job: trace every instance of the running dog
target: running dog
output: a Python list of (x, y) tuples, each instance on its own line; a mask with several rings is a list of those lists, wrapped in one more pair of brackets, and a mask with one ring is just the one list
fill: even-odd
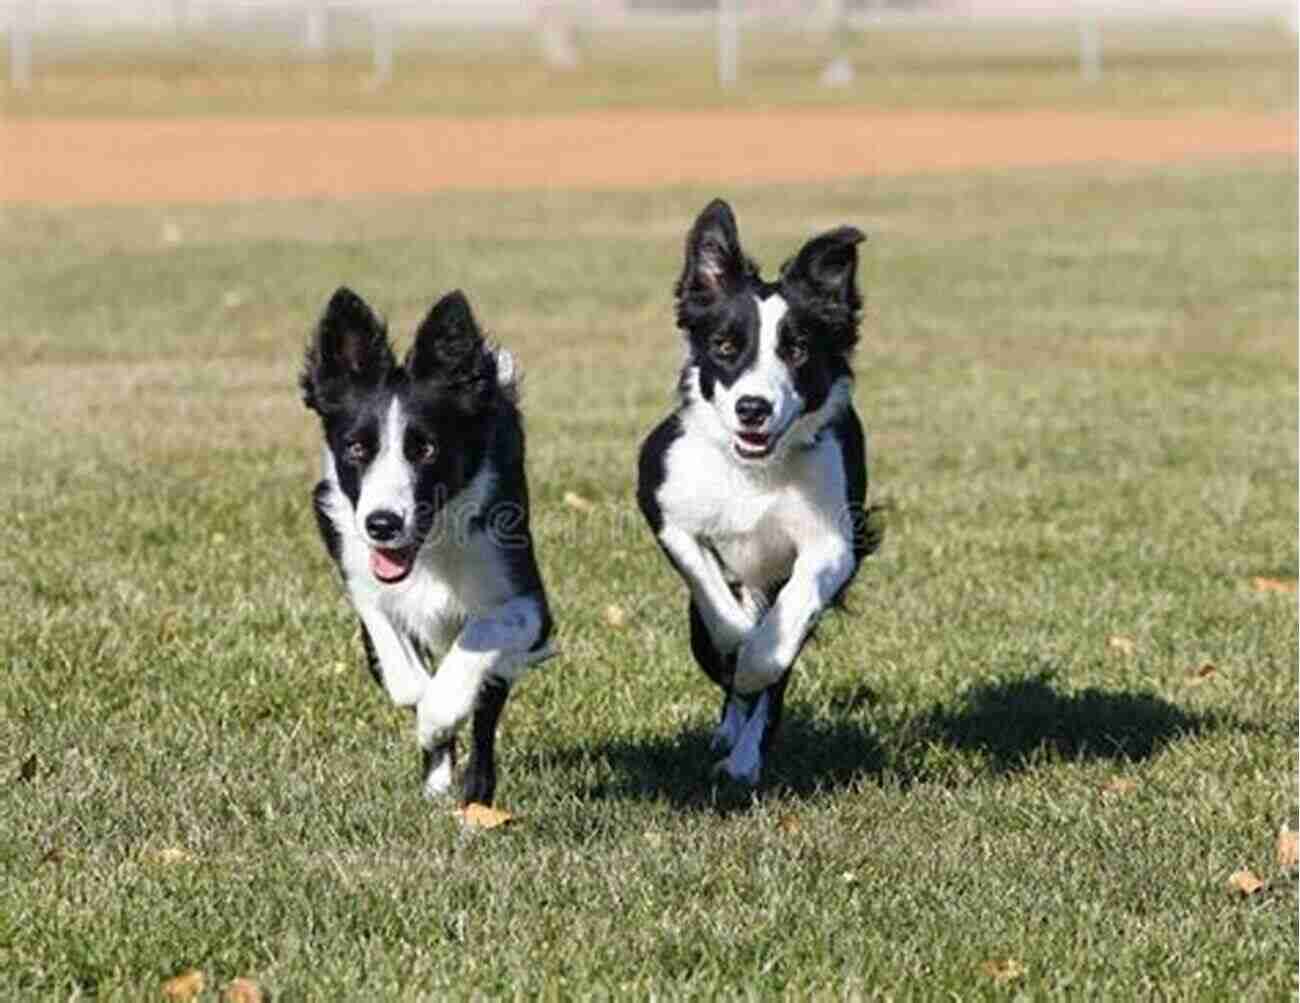
[(347, 595), (359, 618), (369, 670), (396, 705), (414, 708), (425, 795), (434, 796), (451, 791), (457, 730), (472, 716), (472, 749), (463, 780), (463, 801), (490, 804), (496, 788), (495, 732), (511, 686), (527, 667), (549, 656), (551, 618), (530, 535), (522, 421), (517, 404), (517, 374), (510, 354), (485, 343), (465, 295), (456, 290), (438, 301), (420, 325), (406, 358), (399, 364), (387, 339), (386, 326), (361, 298), (345, 287), (332, 296), (308, 347), (300, 384), (304, 403), (319, 416), (323, 433), (322, 476), (312, 496), (321, 539), (339, 569)]
[(714, 769), (742, 783), (756, 786), (779, 724), (792, 666), (823, 611), (837, 603), (865, 556), (878, 547), (883, 532), (864, 505), (867, 485), (865, 438), (852, 402), (853, 376), (848, 359), (857, 341), (861, 301), (855, 280), (861, 231), (846, 225), (812, 238), (767, 282), (742, 249), (732, 209), (720, 199), (705, 207), (687, 236), (684, 267), (675, 288), (677, 325), (686, 337), (686, 359), (679, 378), (677, 409), (652, 431), (639, 452), (638, 504), (662, 548), (688, 588), (691, 649), (700, 667), (724, 692), (713, 748), (725, 756)]

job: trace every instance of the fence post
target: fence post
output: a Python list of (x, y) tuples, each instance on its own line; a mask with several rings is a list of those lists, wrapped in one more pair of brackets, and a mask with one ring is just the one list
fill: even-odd
[(312, 56), (323, 56), (328, 48), (328, 13), (325, 0), (309, 0), (306, 13), (305, 40), (305, 47)]
[(374, 71), (371, 83), (377, 88), (386, 85), (392, 81), (394, 58), (394, 44), (392, 20), (388, 14), (381, 10), (372, 14), (372, 38)]
[(728, 88), (735, 85), (738, 79), (739, 45), (739, 28), (741, 0), (718, 0), (717, 25), (717, 74), (719, 85)]
[(814, 30), (819, 34), (830, 36), (834, 35), (840, 28), (844, 20), (845, 8), (845, 0), (817, 0), (813, 17)]
[(1100, 31), (1097, 19), (1093, 17), (1086, 17), (1080, 21), (1079, 38), (1079, 58), (1081, 75), (1086, 82), (1092, 83), (1100, 79), (1102, 71), (1102, 57)]
[(10, 31), (10, 50), (9, 54), (10, 74), (10, 83), (14, 90), (23, 91), (30, 89), (32, 82), (32, 25), (31, 8), (34, 0), (18, 0), (13, 9)]
[(534, 14), (538, 28), (538, 36), (543, 58), (549, 68), (566, 71), (575, 69), (581, 63), (575, 36), (573, 4), (545, 0), (536, 5)]

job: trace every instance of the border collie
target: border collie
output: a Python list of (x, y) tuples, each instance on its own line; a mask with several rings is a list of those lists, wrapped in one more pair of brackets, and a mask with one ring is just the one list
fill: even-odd
[(472, 749), (463, 780), (463, 800), (490, 805), (495, 791), (495, 731), (512, 683), (531, 665), (549, 656), (550, 616), (530, 537), (522, 422), (517, 406), (516, 371), (510, 354), (486, 345), (463, 293), (451, 292), (436, 303), (418, 329), (411, 349), (399, 365), (387, 339), (385, 325), (355, 293), (342, 287), (332, 297), (308, 347), (300, 384), (305, 405), (319, 415), (323, 427), (322, 476), (312, 495), (318, 527), (360, 621), (369, 670), (396, 705), (414, 708), (425, 795), (434, 796), (451, 790), (457, 729), (472, 716)]
[(879, 545), (882, 530), (864, 507), (867, 480), (863, 431), (852, 402), (853, 378), (847, 358), (856, 344), (861, 300), (856, 286), (857, 246), (865, 235), (846, 225), (811, 239), (783, 266), (775, 282), (765, 281), (741, 247), (734, 215), (727, 203), (715, 199), (700, 215), (687, 236), (684, 268), (675, 288), (677, 325), (686, 336), (686, 358), (678, 384), (678, 408), (649, 434), (640, 451), (638, 504), (665, 553), (688, 587), (691, 650), (698, 664), (724, 694), (713, 750), (725, 755), (714, 771), (756, 786), (780, 720), (791, 667), (824, 610), (838, 602), (864, 557)]

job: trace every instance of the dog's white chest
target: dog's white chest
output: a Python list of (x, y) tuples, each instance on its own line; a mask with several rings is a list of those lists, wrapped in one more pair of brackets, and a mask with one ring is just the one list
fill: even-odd
[(441, 574), (433, 573), (420, 561), (407, 581), (396, 587), (385, 587), (378, 597), (380, 607), (393, 623), (421, 641), (428, 648), (441, 651), (449, 647), (461, 629), (469, 612), (462, 589), (456, 587), (457, 583)]
[(686, 437), (675, 442), (667, 460), (667, 476), (658, 496), (667, 520), (712, 547), (729, 576), (752, 587), (765, 588), (788, 579), (801, 547), (830, 533), (837, 533), (836, 512), (844, 506), (844, 478), (837, 445), (827, 442), (786, 455), (780, 464), (750, 470), (731, 462), (713, 443)]

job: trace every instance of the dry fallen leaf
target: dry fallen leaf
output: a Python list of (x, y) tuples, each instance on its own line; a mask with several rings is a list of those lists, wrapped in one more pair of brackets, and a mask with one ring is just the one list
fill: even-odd
[(1025, 966), (1019, 961), (1012, 958), (992, 959), (984, 962), (980, 967), (983, 973), (1000, 983), (1010, 982), (1021, 977), (1025, 974)]
[(1198, 685), (1208, 680), (1217, 674), (1217, 667), (1211, 663), (1206, 663), (1188, 670), (1187, 674), (1189, 684), (1194, 685)]
[(192, 999), (204, 990), (205, 984), (205, 978), (202, 971), (195, 969), (190, 969), (165, 981), (161, 987), (162, 994), (170, 1000), (179, 1001), (187, 1001)]
[(620, 628), (624, 626), (626, 622), (626, 614), (622, 607), (614, 604), (609, 604), (604, 611), (604, 620), (610, 626), (616, 628)]
[(776, 824), (779, 831), (789, 834), (798, 833), (801, 829), (801, 824), (797, 815), (793, 813), (788, 813), (781, 816), (778, 820)]
[(253, 980), (241, 977), (232, 980), (225, 988), (223, 992), (223, 1002), (228, 1003), (263, 1003), (265, 996), (259, 985)]
[(477, 803), (468, 803), (457, 809), (455, 813), (466, 826), (474, 828), (493, 829), (516, 820), (510, 812)]
[(1130, 793), (1136, 789), (1137, 784), (1135, 780), (1125, 777), (1114, 777), (1101, 787), (1101, 791), (1103, 795), (1124, 795)]
[(171, 865), (187, 862), (193, 860), (193, 855), (185, 849), (177, 847), (168, 847), (157, 851), (152, 855), (154, 860), (160, 864)]
[(1264, 882), (1248, 869), (1242, 869), (1237, 871), (1230, 876), (1228, 883), (1232, 890), (1246, 896), (1251, 896), (1262, 890), (1265, 886)]
[(1270, 592), (1275, 593), (1294, 594), (1297, 590), (1297, 582), (1289, 580), (1283, 580), (1262, 576), (1252, 577), (1252, 587), (1257, 592), (1265, 593)]
[(1276, 845), (1276, 857), (1278, 866), (1284, 871), (1293, 872), (1300, 868), (1300, 846), (1298, 846), (1298, 834), (1284, 826), (1279, 833)]
[(1108, 648), (1120, 654), (1127, 655), (1131, 655), (1135, 653), (1136, 649), (1136, 643), (1130, 638), (1119, 635), (1114, 635), (1108, 638), (1107, 644)]
[(595, 507), (594, 503), (582, 496), (574, 492), (570, 491), (564, 494), (563, 499), (564, 504), (570, 508), (583, 513), (589, 513), (594, 511)]

